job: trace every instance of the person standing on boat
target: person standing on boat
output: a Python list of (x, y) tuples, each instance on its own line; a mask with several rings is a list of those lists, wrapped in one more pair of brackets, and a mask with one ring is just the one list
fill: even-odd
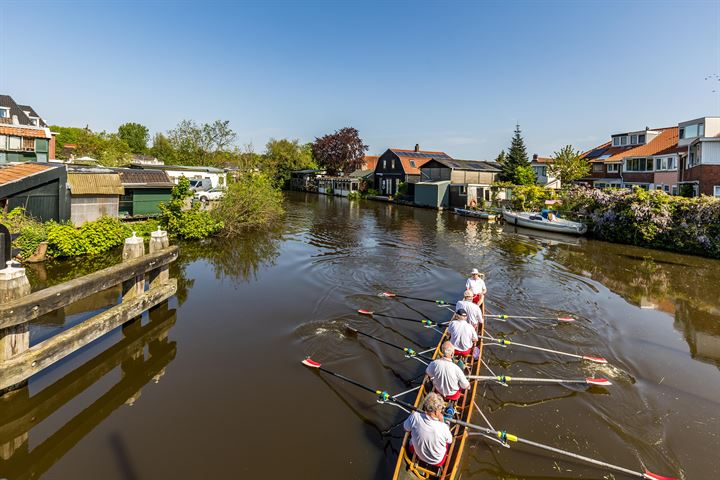
[(467, 315), (466, 311), (462, 309), (458, 309), (448, 327), (448, 332), (450, 336), (450, 342), (455, 346), (455, 355), (466, 357), (470, 355), (475, 344), (478, 340), (477, 330), (467, 321)]
[(416, 455), (421, 461), (434, 466), (441, 466), (446, 462), (448, 447), (452, 442), (452, 435), (448, 425), (444, 422), (443, 415), (445, 403), (439, 394), (432, 392), (425, 397), (422, 409), (424, 413), (414, 412), (406, 419), (403, 425), (405, 431), (410, 432), (410, 441), (409, 452)]
[(484, 279), (484, 274), (480, 273), (477, 268), (473, 268), (471, 272), (471, 276), (467, 279), (466, 284), (466, 290), (471, 290), (473, 293), (473, 302), (479, 305), (484, 301), (484, 297), (487, 292), (487, 288)]
[(455, 350), (454, 345), (449, 341), (444, 341), (441, 347), (442, 356), (429, 364), (425, 372), (432, 381), (435, 391), (444, 397), (446, 401), (456, 400), (461, 396), (462, 392), (470, 387), (469, 381), (461, 368), (453, 362), (453, 357)]
[(456, 303), (455, 311), (462, 309), (466, 311), (469, 323), (478, 331), (480, 326), (483, 322), (482, 310), (477, 304), (473, 303), (474, 292), (469, 289), (464, 292), (464, 298)]

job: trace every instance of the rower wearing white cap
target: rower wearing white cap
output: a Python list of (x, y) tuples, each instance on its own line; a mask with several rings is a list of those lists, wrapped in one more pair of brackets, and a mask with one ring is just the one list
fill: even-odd
[(473, 299), (474, 295), (472, 290), (469, 289), (464, 292), (464, 297), (456, 303), (455, 310), (464, 310), (467, 314), (469, 323), (478, 331), (480, 326), (483, 322), (482, 310), (477, 304), (473, 303)]
[(477, 268), (472, 268), (471, 275), (466, 282), (466, 290), (471, 290), (473, 293), (473, 303), (477, 304), (481, 304), (484, 300), (484, 296), (487, 292), (487, 288), (484, 279), (484, 274), (480, 273)]
[(448, 332), (450, 336), (450, 341), (455, 347), (455, 355), (464, 356), (469, 356), (475, 344), (478, 340), (477, 330), (467, 321), (467, 313), (462, 309), (458, 309), (448, 327)]

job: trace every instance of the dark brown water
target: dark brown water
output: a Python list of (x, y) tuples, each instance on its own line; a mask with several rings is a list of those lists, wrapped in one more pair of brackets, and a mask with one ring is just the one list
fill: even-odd
[[(15, 447), (0, 450), (0, 478), (121, 479), (190, 478), (387, 478), (392, 473), (401, 431), (382, 432), (405, 417), (398, 409), (377, 403), (372, 395), (303, 368), (299, 361), (309, 354), (329, 367), (392, 393), (408, 389), (406, 381), (422, 373), (423, 366), (382, 345), (346, 335), (347, 324), (405, 346), (433, 346), (438, 334), (406, 322), (358, 316), (355, 309), (366, 308), (390, 314), (446, 319), (449, 312), (432, 305), (379, 298), (377, 292), (392, 290), (419, 297), (458, 299), (467, 271), (476, 266), (487, 273), (490, 313), (544, 315), (573, 314), (579, 321), (559, 326), (529, 320), (487, 324), (492, 334), (505, 333), (515, 340), (555, 349), (606, 356), (612, 365), (594, 367), (560, 357), (515, 349), (486, 348), (491, 369), (514, 376), (580, 377), (605, 375), (615, 383), (612, 387), (590, 389), (560, 386), (483, 386), (478, 400), (495, 428), (639, 470), (643, 461), (651, 470), (687, 479), (720, 479), (720, 262), (562, 236), (547, 236), (428, 210), (292, 193), (285, 223), (275, 231), (233, 241), (182, 245), (182, 256), (172, 272), (180, 281), (179, 293), (168, 306), (149, 313), (141, 324), (116, 332), (31, 380), (28, 390), (0, 403), (0, 446), (10, 441)], [(463, 462), (463, 478), (547, 479), (566, 478), (625, 478), (522, 447), (505, 449), (476, 438), (469, 443)], [(112, 304), (118, 292), (104, 292), (32, 326), (32, 340), (37, 341)], [(116, 262), (112, 255), (94, 263), (84, 260), (34, 268), (29, 274), (37, 288)]]

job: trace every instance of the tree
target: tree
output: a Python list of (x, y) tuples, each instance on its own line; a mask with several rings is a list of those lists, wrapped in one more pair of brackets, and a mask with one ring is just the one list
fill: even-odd
[(132, 152), (128, 144), (116, 134), (107, 134), (103, 132), (101, 135), (102, 139), (102, 145), (100, 153), (97, 159), (101, 165), (115, 167), (126, 165), (131, 161), (132, 156)]
[(176, 153), (168, 138), (163, 133), (157, 133), (153, 138), (153, 144), (149, 151), (150, 155), (168, 164), (175, 164)]
[(536, 182), (536, 176), (534, 171), (531, 166), (518, 166), (515, 170), (515, 178), (513, 183), (516, 185), (534, 185)]
[(316, 139), (312, 146), (312, 155), (317, 162), (319, 166), (327, 170), (328, 174), (334, 175), (340, 172), (347, 174), (362, 167), (364, 160), (364, 155), (368, 148), (362, 141), (356, 128), (346, 127), (335, 132)]
[[(530, 167), (530, 163), (519, 126), (517, 125), (505, 160), (502, 165), (501, 180), (519, 184), (516, 170), (520, 167)], [(526, 173), (521, 175), (527, 177)]]
[(300, 144), (298, 139), (293, 140), (283, 139), (278, 140), (274, 139), (270, 139), (266, 145), (266, 152), (263, 156), (262, 161), (262, 168), (274, 181), (277, 186), (284, 187), (289, 179), (291, 171), (303, 169), (316, 168), (316, 165), (313, 159), (311, 144)]
[(567, 145), (554, 153), (553, 158), (553, 162), (548, 169), (550, 174), (560, 179), (562, 185), (568, 185), (573, 182), (590, 174), (590, 166), (587, 160), (581, 157), (581, 151), (575, 151), (572, 145)]
[(148, 128), (143, 125), (136, 123), (126, 123), (118, 127), (118, 134), (119, 138), (125, 141), (130, 148), (131, 152), (135, 154), (145, 154), (147, 151), (147, 146), (149, 139), (149, 133)]
[(191, 120), (183, 120), (173, 129), (168, 132), (168, 139), (176, 154), (177, 162), (187, 165), (206, 165), (219, 164), (226, 160), (231, 152), (230, 148), (237, 138), (237, 134), (229, 127), (229, 121), (217, 120), (210, 124), (197, 124)]

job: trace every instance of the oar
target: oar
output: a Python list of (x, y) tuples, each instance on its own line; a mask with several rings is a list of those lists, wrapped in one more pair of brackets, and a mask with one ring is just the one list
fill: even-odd
[(552, 317), (530, 316), (515, 315), (497, 314), (487, 314), (484, 316), (489, 318), (508, 319), (519, 319), (542, 320), (555, 320), (559, 322), (573, 322), (577, 319), (570, 317)]
[(428, 319), (415, 319), (413, 318), (396, 316), (378, 313), (364, 309), (358, 309), (357, 312), (363, 315), (372, 316), (377, 316), (418, 323), (422, 324), (428, 328), (436, 327), (438, 324)]
[(453, 303), (442, 300), (438, 300), (422, 298), (402, 295), (389, 292), (383, 292), (378, 295), (380, 296), (394, 298), (401, 298), (408, 299), (433, 303), (440, 305), (447, 305)]
[[(505, 444), (510, 441), (524, 444), (599, 466), (624, 473), (635, 477), (650, 480), (679, 480), (671, 477), (665, 477), (646, 470), (642, 472), (632, 470), (571, 452), (525, 439), (509, 433), (469, 423), (449, 417), (445, 417), (446, 421), (495, 437)], [(314, 368), (343, 380), (371, 393), (378, 395), (378, 402), (393, 404), (414, 411), (422, 413), (420, 409), (389, 394), (385, 391), (372, 388), (335, 372), (325, 369), (319, 363), (307, 358), (301, 362), (308, 367)]]
[(420, 354), (411, 348), (407, 347), (403, 347), (399, 345), (392, 343), (377, 337), (360, 331), (348, 326), (347, 329), (351, 332), (357, 335), (361, 335), (370, 338), (379, 342), (400, 350), (406, 353), (407, 357), (413, 357), (425, 360), (429, 362), (433, 362), (432, 358)]
[(498, 339), (486, 336), (482, 336), (481, 338), (488, 341), (488, 344), (493, 343), (503, 346), (512, 345), (526, 348), (536, 350), (577, 358), (588, 361), (601, 364), (606, 364), (609, 362), (604, 358), (577, 354), (549, 349), (541, 347), (519, 343), (513, 342), (503, 339)]
[(492, 376), (468, 375), (466, 378), (483, 381), (497, 381), (503, 384), (506, 384), (510, 382), (523, 383), (569, 384), (582, 384), (600, 386), (608, 386), (613, 384), (610, 381), (604, 378), (567, 379), (541, 378), (527, 378), (513, 377), (502, 375)]

